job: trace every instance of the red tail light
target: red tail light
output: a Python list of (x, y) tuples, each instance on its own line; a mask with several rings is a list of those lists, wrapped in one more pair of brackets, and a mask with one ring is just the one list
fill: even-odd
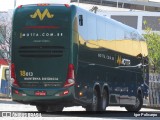
[(69, 4), (65, 4), (64, 3), (65, 7), (69, 8), (71, 6)]
[(68, 69), (67, 77), (66, 81), (64, 85), (64, 87), (69, 87), (75, 84), (75, 80), (74, 71), (74, 65), (73, 64), (69, 64)]
[(20, 5), (16, 8), (22, 8), (23, 5)]
[(50, 4), (37, 4), (37, 6), (48, 6)]
[(15, 66), (12, 62), (11, 67), (11, 78), (13, 81), (12, 85), (13, 84), (15, 86), (19, 87), (18, 82), (16, 78), (15, 70)]

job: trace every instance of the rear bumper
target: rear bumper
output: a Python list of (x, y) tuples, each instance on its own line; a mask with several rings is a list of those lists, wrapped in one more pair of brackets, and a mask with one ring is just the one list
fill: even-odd
[[(76, 101), (75, 94), (74, 86), (73, 86), (66, 88), (49, 89), (39, 89), (35, 88), (37, 89), (29, 88), (21, 88), (13, 87), (12, 85), (12, 100), (20, 103), (27, 104), (35, 105), (40, 104), (53, 104), (67, 106), (71, 106), (76, 105)], [(46, 91), (47, 94), (44, 96), (37, 96), (35, 95), (35, 91)], [(66, 91), (69, 91), (68, 94), (62, 94)]]

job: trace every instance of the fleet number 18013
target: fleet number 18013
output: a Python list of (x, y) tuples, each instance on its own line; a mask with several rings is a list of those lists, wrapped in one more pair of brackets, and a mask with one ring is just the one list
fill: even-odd
[(24, 70), (20, 70), (20, 76), (23, 77), (28, 77), (31, 76), (29, 77), (33, 76), (33, 72), (28, 72)]

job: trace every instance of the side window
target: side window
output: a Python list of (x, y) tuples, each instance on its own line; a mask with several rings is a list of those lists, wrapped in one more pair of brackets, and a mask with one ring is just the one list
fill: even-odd
[(124, 35), (124, 39), (127, 40), (128, 40), (132, 39), (129, 32), (127, 31), (125, 31)]
[(122, 28), (120, 29), (121, 28), (116, 28), (116, 40), (124, 40), (124, 30)]
[(131, 32), (131, 36), (132, 40), (138, 40), (138, 34), (135, 32)]
[(116, 31), (116, 50), (122, 53), (127, 54), (133, 55), (133, 51), (134, 53), (133, 48), (133, 44), (132, 40), (131, 38), (130, 40), (128, 35), (130, 35), (126, 33), (126, 29), (120, 26), (117, 26)]
[(92, 15), (88, 15), (87, 18), (88, 34), (88, 40), (92, 40), (93, 41), (97, 40), (97, 30), (96, 23), (97, 25), (96, 16)]
[(106, 26), (105, 24), (106, 28), (106, 40), (116, 40), (116, 28), (115, 30), (116, 26), (114, 24), (108, 23), (106, 21)]
[(116, 37), (116, 33), (115, 28), (113, 24), (109, 22), (110, 23), (106, 22), (105, 23), (105, 41), (103, 42), (101, 42), (101, 46), (102, 46), (109, 49), (114, 50), (116, 50), (116, 41), (115, 43)]
[(79, 25), (82, 26), (83, 26), (83, 15), (79, 15)]
[(83, 40), (84, 41), (88, 40), (88, 30), (87, 21), (87, 17), (86, 12), (82, 11), (78, 11), (77, 19), (78, 27), (79, 35)]
[(104, 20), (98, 19), (97, 20), (97, 40), (105, 40), (105, 36), (106, 32), (105, 28), (105, 24)]

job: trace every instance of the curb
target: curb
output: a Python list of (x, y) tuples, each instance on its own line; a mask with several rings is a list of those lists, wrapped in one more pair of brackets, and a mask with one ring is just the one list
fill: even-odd
[(160, 107), (158, 106), (149, 106), (143, 105), (143, 108), (147, 108), (152, 109), (160, 110)]
[(11, 97), (1, 97), (0, 95), (0, 100), (1, 100), (5, 101), (12, 100)]
[(11, 97), (8, 96), (3, 94), (0, 94), (0, 101), (11, 101), (12, 100)]
[(1, 96), (0, 94), (0, 99), (11, 99), (11, 97), (5, 96)]

